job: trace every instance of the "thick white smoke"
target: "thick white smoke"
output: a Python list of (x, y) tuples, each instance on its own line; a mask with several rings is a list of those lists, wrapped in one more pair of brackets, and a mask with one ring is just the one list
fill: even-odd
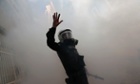
[(10, 27), (14, 27), (9, 31), (10, 38), (14, 41), (12, 43), (16, 49), (25, 54), (20, 58), (24, 58), (24, 63), (26, 67), (27, 74), (22, 84), (65, 84), (64, 80), (66, 77), (65, 72), (61, 63), (56, 53), (47, 47), (46, 42), (46, 38), (45, 34), (51, 26), (52, 19), (50, 15), (44, 13), (46, 9), (46, 5), (48, 5), (52, 2), (57, 12), (61, 13), (61, 17), (64, 21), (57, 29), (56, 37), (56, 41), (58, 41), (57, 36), (58, 31), (65, 28), (70, 28), (73, 32), (73, 36), (79, 40), (79, 43), (77, 47), (79, 53), (85, 56), (85, 61), (88, 69), (90, 73), (96, 74), (103, 77), (106, 80), (102, 81), (97, 79), (97, 80), (91, 77), (88, 78), (90, 84), (126, 84), (140, 84), (138, 83), (140, 76), (140, 65), (139, 67), (140, 59), (140, 37), (139, 39), (140, 31), (139, 26), (140, 16), (140, 2), (137, 0), (116, 0), (118, 1), (110, 0), (51, 0), (53, 1), (47, 0), (6, 0), (6, 2), (0, 2), (7, 5), (0, 4), (3, 8), (1, 8), (5, 20), (1, 20), (1, 24), (2, 22), (4, 27), (8, 23)]

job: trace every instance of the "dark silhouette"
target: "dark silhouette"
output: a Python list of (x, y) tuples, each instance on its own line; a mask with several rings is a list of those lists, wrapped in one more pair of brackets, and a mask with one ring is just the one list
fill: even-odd
[(65, 78), (67, 79), (65, 80), (67, 84), (88, 84), (87, 76), (86, 73), (84, 60), (84, 56), (80, 55), (79, 54), (76, 48), (74, 47), (78, 44), (78, 40), (74, 39), (72, 36), (72, 31), (70, 29), (66, 29), (60, 32), (58, 36), (60, 41), (61, 42), (57, 43), (56, 44), (54, 36), (56, 31), (57, 26), (61, 23), (63, 22), (63, 20), (59, 21), (60, 15), (61, 14), (55, 13), (54, 12), (53, 19), (53, 24), (51, 28), (49, 30), (46, 35), (47, 37), (47, 45), (52, 49), (57, 52), (58, 55), (63, 65), (65, 70), (68, 77), (69, 78)]

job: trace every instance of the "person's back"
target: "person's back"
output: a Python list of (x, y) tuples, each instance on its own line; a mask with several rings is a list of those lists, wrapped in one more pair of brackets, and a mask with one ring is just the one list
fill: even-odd
[(51, 28), (50, 29), (47, 33), (47, 45), (52, 49), (56, 51), (64, 67), (69, 78), (66, 79), (67, 84), (88, 84), (87, 78), (86, 76), (85, 67), (84, 69), (85, 64), (83, 60), (84, 57), (78, 54), (77, 49), (74, 47), (78, 44), (78, 40), (77, 40), (73, 38), (72, 37), (71, 30), (69, 29), (64, 30), (59, 33), (59, 38), (60, 42), (58, 43), (56, 43), (54, 37), (56, 30), (56, 28), (62, 21), (59, 22), (60, 13), (58, 16), (57, 13), (54, 13), (53, 18), (53, 27)]

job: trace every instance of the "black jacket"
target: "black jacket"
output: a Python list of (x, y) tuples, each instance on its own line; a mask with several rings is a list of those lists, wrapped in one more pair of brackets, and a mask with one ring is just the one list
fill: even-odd
[(57, 52), (58, 55), (66, 71), (67, 75), (70, 75), (79, 71), (84, 68), (85, 64), (83, 60), (84, 56), (79, 55), (76, 48), (75, 47), (78, 43), (78, 41), (74, 39), (66, 40), (62, 43), (61, 42), (57, 43), (55, 41), (54, 37), (56, 30), (56, 28), (50, 28), (46, 35), (47, 37), (47, 45), (52, 49)]

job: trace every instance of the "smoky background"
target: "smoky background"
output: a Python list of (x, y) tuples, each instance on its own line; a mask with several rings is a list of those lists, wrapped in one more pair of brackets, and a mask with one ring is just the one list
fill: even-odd
[(93, 74), (96, 74), (104, 78), (106, 80), (102, 81), (88, 76), (89, 84), (139, 84), (140, 82), (140, 48), (140, 23), (139, 25), (140, 19), (140, 1), (136, 0), (116, 0), (118, 1), (110, 0), (51, 0), (0, 0), (0, 25), (6, 28), (7, 32), (6, 39), (7, 44), (13, 48), (18, 55), (16, 57), (17, 63), (22, 66), (26, 73), (22, 84), (65, 84), (64, 78), (65, 80), (66, 76), (62, 65), (56, 53), (47, 47), (46, 42), (46, 33), (52, 25), (52, 14), (56, 11), (62, 15), (60, 19), (64, 20), (63, 23), (58, 26), (55, 36), (57, 42), (59, 41), (57, 37), (59, 31), (66, 28), (70, 28), (73, 33), (73, 37), (79, 40), (79, 44), (77, 46), (79, 53), (85, 56), (85, 60), (86, 66), (89, 72)]

